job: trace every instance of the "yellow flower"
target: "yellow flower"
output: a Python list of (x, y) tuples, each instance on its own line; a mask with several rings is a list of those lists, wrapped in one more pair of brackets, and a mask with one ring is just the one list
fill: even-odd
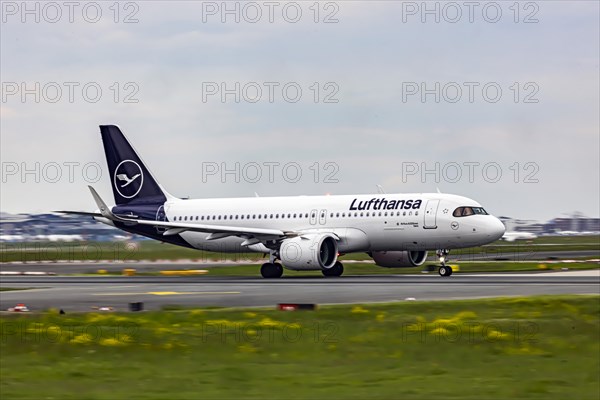
[(461, 311), (454, 316), (453, 319), (463, 320), (464, 319), (473, 319), (477, 318), (477, 314), (471, 311)]
[(93, 341), (92, 336), (88, 334), (83, 334), (77, 336), (70, 341), (70, 343), (77, 344), (91, 344)]
[(100, 345), (105, 346), (114, 347), (123, 346), (127, 344), (124, 342), (119, 341), (118, 339), (112, 338), (108, 338), (100, 340)]
[(243, 344), (239, 346), (238, 345), (238, 350), (242, 353), (255, 353), (259, 350), (258, 349), (250, 344)]

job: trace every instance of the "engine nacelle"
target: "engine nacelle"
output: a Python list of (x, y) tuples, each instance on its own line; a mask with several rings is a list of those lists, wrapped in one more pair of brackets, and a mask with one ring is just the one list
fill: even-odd
[(382, 267), (391, 268), (414, 267), (422, 265), (426, 261), (427, 255), (427, 251), (377, 251), (372, 253), (372, 257), (377, 265)]
[(309, 234), (284, 240), (281, 245), (279, 253), (279, 257), (286, 268), (294, 270), (316, 270), (329, 269), (336, 263), (338, 254), (338, 245), (335, 237), (330, 234), (320, 234)]

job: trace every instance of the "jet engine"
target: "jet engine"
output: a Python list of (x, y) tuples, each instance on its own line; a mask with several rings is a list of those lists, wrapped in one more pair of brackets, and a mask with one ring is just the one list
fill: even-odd
[(338, 247), (336, 238), (330, 234), (308, 234), (284, 240), (281, 245), (279, 253), (279, 257), (286, 268), (294, 270), (318, 270), (329, 269), (336, 263), (338, 254)]
[(382, 267), (391, 268), (414, 267), (422, 265), (426, 261), (427, 255), (427, 251), (374, 251), (371, 255), (377, 265)]

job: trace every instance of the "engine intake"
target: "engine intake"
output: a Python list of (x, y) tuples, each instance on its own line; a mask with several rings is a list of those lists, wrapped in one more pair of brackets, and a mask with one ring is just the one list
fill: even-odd
[(337, 262), (338, 248), (336, 238), (329, 234), (308, 234), (284, 240), (281, 245), (280, 250), (280, 258), (284, 266), (289, 269), (296, 270), (319, 270), (331, 268)]
[(372, 257), (377, 265), (382, 267), (391, 268), (416, 267), (421, 265), (426, 261), (427, 255), (427, 251), (377, 251), (372, 253)]

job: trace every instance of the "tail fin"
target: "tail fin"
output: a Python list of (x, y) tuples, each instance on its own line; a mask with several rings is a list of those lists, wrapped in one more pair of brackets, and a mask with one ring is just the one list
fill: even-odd
[(118, 127), (113, 125), (101, 125), (100, 128), (102, 138), (116, 205), (135, 204), (164, 203), (167, 196)]

